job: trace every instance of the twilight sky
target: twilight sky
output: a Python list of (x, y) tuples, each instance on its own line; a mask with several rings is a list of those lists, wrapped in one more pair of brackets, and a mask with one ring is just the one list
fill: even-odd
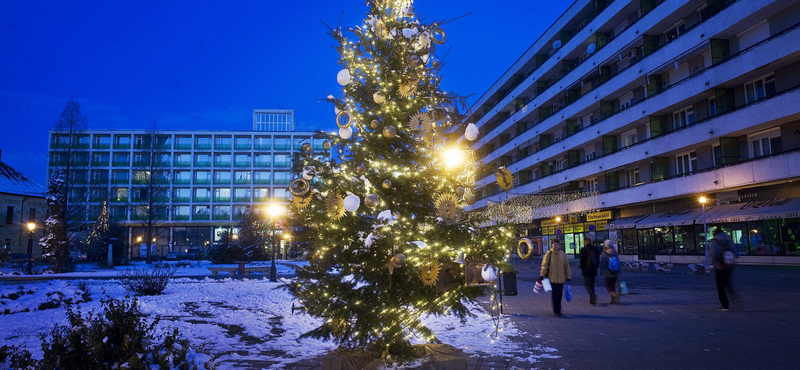
[[(90, 128), (146, 128), (154, 118), (160, 129), (213, 129), (250, 130), (252, 108), (294, 108), (299, 129), (333, 129), (334, 123), (333, 107), (321, 100), (330, 92), (339, 94), (335, 76), (339, 69), (334, 44), (321, 21), (335, 27), (342, 16), (342, 26), (355, 26), (363, 20), (366, 9), (363, 0), (335, 1), (140, 1), (136, 2), (84, 1), (0, 0), (0, 145), (2, 160), (44, 185), (47, 162), (47, 130), (52, 128), (67, 99), (72, 95), (81, 104)], [(417, 15), (427, 20), (451, 19), (472, 12), (468, 16), (444, 27), (447, 37), (446, 47), (452, 47), (443, 70), (443, 88), (468, 96), (472, 104), (538, 37), (570, 5), (572, 1), (517, 0), (490, 1), (466, 0), (418, 0), (415, 5)], [(440, 58), (447, 49), (439, 47)]]

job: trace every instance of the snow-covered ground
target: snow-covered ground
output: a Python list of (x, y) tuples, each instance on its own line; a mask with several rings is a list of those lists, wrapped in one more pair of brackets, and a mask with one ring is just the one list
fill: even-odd
[[(125, 266), (117, 266), (113, 268), (99, 268), (96, 264), (88, 263), (82, 263), (77, 265), (75, 271), (67, 273), (55, 274), (50, 274), (50, 278), (56, 276), (67, 278), (105, 278), (116, 277), (120, 271), (128, 269), (143, 268), (148, 268), (147, 264), (143, 262), (134, 262)], [(186, 277), (211, 276), (212, 274), (208, 267), (236, 267), (236, 264), (213, 264), (208, 261), (204, 261), (180, 262), (170, 261), (164, 263), (169, 265), (178, 266), (174, 277)], [(276, 261), (278, 275), (294, 274), (294, 266), (300, 266), (307, 265), (309, 261)], [(14, 273), (22, 274), (23, 269), (4, 267), (0, 269), (0, 281), (17, 278)], [(249, 263), (248, 265), (262, 265), (269, 266), (270, 262), (265, 261)], [(43, 266), (39, 266), (37, 270), (41, 270)], [(220, 275), (225, 275), (225, 272), (220, 272)]]
[[(205, 344), (204, 352), (217, 356), (220, 369), (243, 368), (264, 368), (277, 369), (292, 368), (291, 364), (310, 359), (314, 359), (337, 347), (333, 343), (312, 339), (297, 340), (299, 336), (318, 325), (318, 320), (299, 311), (292, 314), (293, 296), (277, 283), (271, 283), (265, 279), (240, 280), (236, 279), (205, 279), (174, 278), (162, 296), (139, 297), (141, 311), (149, 315), (160, 316), (159, 330), (174, 326), (195, 345)], [(523, 335), (507, 317), (501, 320), (502, 331), (500, 337), (493, 341), (489, 336), (495, 331), (490, 315), (477, 303), (473, 308), (477, 316), (463, 324), (455, 317), (428, 317), (424, 319), (442, 341), (460, 348), (473, 355), (479, 351), (485, 355), (511, 357), (533, 363), (539, 358), (555, 356), (555, 350), (550, 348), (522, 348), (524, 341), (513, 341), (512, 337)], [(55, 324), (66, 324), (64, 307), (40, 311), (20, 312), (0, 316), (0, 345), (7, 344), (26, 348), (37, 357), (41, 357), (38, 334), (49, 331)], [(117, 280), (84, 280), (94, 300), (80, 304), (81, 310), (99, 310), (101, 297), (105, 294), (115, 297), (124, 297), (126, 293)], [(0, 290), (18, 290), (21, 285), (26, 291), (49, 292), (56, 286), (68, 291), (78, 286), (78, 280), (64, 281), (57, 280), (18, 283), (0, 282)], [(33, 306), (38, 300), (28, 298)]]

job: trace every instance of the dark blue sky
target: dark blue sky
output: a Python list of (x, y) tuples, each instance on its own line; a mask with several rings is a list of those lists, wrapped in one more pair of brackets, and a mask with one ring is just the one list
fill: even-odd
[[(45, 184), (47, 130), (51, 128), (70, 95), (80, 102), (90, 128), (146, 128), (154, 118), (161, 129), (215, 129), (250, 130), (252, 108), (294, 108), (300, 129), (330, 129), (334, 126), (333, 106), (319, 101), (330, 92), (337, 94), (337, 54), (321, 20), (334, 26), (343, 12), (342, 26), (353, 26), (362, 22), (366, 9), (363, 1), (143, 1), (139, 2), (0, 0), (0, 145), (3, 160), (41, 184)], [(461, 0), (416, 1), (417, 15), (429, 20), (450, 19), (471, 12), (469, 16), (444, 27), (450, 52), (443, 73), (443, 86), (462, 95), (475, 94), (468, 100), (473, 103), (569, 5), (572, 1), (511, 0), (495, 1)]]

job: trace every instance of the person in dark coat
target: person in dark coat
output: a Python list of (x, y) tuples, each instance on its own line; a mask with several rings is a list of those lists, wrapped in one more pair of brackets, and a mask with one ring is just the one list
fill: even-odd
[[(730, 302), (727, 292), (730, 292), (734, 301), (738, 300), (738, 296), (735, 293), (731, 282), (735, 261), (738, 256), (728, 235), (718, 226), (713, 233), (713, 238), (710, 243), (711, 249), (712, 263), (714, 267), (716, 284), (718, 296), (721, 305), (719, 311), (728, 311), (730, 307)], [(726, 253), (729, 256), (726, 262)]]
[(612, 244), (610, 240), (605, 240), (603, 251), (600, 256), (600, 266), (599, 266), (601, 275), (605, 278), (605, 285), (611, 297), (611, 304), (619, 304), (619, 296), (616, 290), (616, 281), (621, 271), (612, 271), (609, 267), (609, 261), (614, 257), (618, 262), (618, 255), (615, 248)]
[(584, 239), (584, 245), (580, 252), (580, 266), (585, 288), (590, 298), (590, 304), (594, 306), (597, 302), (597, 296), (595, 293), (595, 280), (597, 275), (597, 271), (599, 263), (599, 251), (597, 247), (595, 247), (589, 239)]

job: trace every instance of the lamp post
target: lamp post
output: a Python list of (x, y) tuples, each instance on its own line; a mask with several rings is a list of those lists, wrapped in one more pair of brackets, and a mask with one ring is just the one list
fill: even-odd
[(705, 196), (701, 196), (698, 200), (700, 203), (702, 208), (703, 226), (704, 230), (705, 248), (705, 270), (708, 270), (709, 266), (709, 261), (708, 240), (707, 227), (705, 211), (705, 205), (708, 200)]
[(277, 273), (275, 260), (276, 256), (275, 236), (276, 222), (277, 218), (281, 216), (285, 212), (285, 208), (283, 206), (273, 203), (271, 203), (267, 208), (267, 215), (272, 223), (271, 238), (272, 255), (271, 262), (271, 266), (270, 270), (269, 281), (273, 282), (277, 282)]
[(30, 222), (27, 224), (28, 232), (28, 237), (29, 235), (27, 249), (28, 257), (26, 269), (26, 274), (32, 274), (32, 269), (33, 265), (32, 261), (33, 245), (33, 234), (36, 226), (34, 222)]

